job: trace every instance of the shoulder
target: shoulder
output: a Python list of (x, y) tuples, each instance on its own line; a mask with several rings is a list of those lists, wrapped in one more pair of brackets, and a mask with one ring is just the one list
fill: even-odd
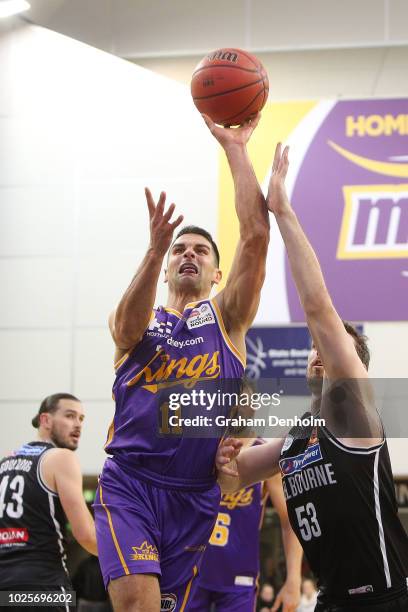
[(66, 471), (79, 466), (79, 462), (76, 456), (74, 451), (64, 448), (52, 448), (47, 451), (44, 454), (42, 461), (43, 468), (48, 468), (54, 473), (61, 470)]

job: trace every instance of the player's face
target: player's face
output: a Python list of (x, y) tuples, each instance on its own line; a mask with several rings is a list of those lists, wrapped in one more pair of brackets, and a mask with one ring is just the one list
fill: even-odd
[(322, 386), (324, 373), (324, 368), (317, 349), (313, 342), (311, 348), (308, 358), (306, 378), (310, 390), (315, 394), (321, 393)]
[(166, 280), (169, 284), (170, 289), (174, 290), (190, 292), (206, 292), (209, 294), (214, 283), (218, 283), (221, 278), (221, 273), (217, 266), (214, 253), (210, 242), (203, 236), (196, 234), (186, 234), (179, 237), (171, 247), (168, 259), (168, 266), (166, 272)]
[(84, 418), (84, 414), (81, 402), (68, 399), (60, 399), (58, 408), (54, 413), (50, 415), (50, 438), (55, 445), (60, 448), (67, 448), (71, 450), (76, 450), (78, 446)]

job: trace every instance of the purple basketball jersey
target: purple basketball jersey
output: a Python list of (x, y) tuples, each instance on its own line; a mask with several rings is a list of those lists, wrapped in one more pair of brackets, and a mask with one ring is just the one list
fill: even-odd
[(255, 587), (259, 569), (259, 530), (261, 525), (266, 498), (263, 494), (263, 486), (261, 482), (232, 494), (224, 494), (221, 499), (217, 521), (205, 552), (200, 569), (199, 580), (199, 586), (209, 590), (222, 591), (229, 591), (245, 587)]
[(188, 488), (204, 489), (214, 485), (214, 460), (219, 440), (216, 436), (195, 438), (181, 435), (164, 436), (159, 434), (178, 433), (170, 431), (168, 416), (174, 414), (162, 398), (163, 393), (168, 395), (182, 386), (184, 391), (190, 391), (197, 383), (212, 385), (213, 391), (222, 380), (228, 379), (237, 381), (242, 378), (244, 370), (243, 359), (228, 338), (216, 300), (205, 300), (197, 303), (188, 304), (182, 314), (172, 309), (160, 307), (152, 313), (151, 321), (140, 343), (117, 364), (117, 373), (113, 388), (116, 406), (114, 419), (110, 428), (105, 449), (124, 470), (128, 470), (139, 478), (155, 484), (183, 489)]

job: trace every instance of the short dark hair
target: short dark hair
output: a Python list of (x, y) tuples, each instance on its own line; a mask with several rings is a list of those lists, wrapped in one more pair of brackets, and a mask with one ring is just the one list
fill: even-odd
[(79, 402), (80, 400), (72, 394), (66, 393), (57, 393), (48, 396), (42, 401), (37, 414), (33, 417), (32, 422), (33, 427), (38, 428), (40, 424), (40, 418), (39, 418), (42, 413), (55, 413), (59, 407), (58, 404), (60, 400), (66, 399), (73, 400)]
[(172, 244), (181, 236), (187, 234), (197, 234), (202, 236), (207, 239), (207, 240), (211, 245), (215, 255), (217, 266), (219, 268), (220, 260), (220, 256), (218, 248), (210, 233), (204, 229), (197, 226), (191, 225), (182, 228), (177, 234), (175, 239)]
[(368, 371), (370, 359), (370, 353), (367, 344), (368, 337), (363, 334), (359, 333), (355, 327), (350, 323), (344, 320), (343, 321), (344, 327), (349, 335), (353, 338), (356, 348), (357, 353), (360, 359)]

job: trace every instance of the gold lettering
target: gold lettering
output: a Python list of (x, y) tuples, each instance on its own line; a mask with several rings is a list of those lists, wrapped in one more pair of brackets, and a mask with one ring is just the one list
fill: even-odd
[(366, 131), (367, 135), (372, 136), (378, 136), (384, 132), (384, 118), (378, 115), (370, 115), (366, 120)]
[(359, 115), (356, 121), (353, 116), (346, 116), (346, 136), (350, 137), (354, 136), (354, 132), (357, 131), (358, 136), (363, 136), (365, 133), (365, 118), (363, 115)]

